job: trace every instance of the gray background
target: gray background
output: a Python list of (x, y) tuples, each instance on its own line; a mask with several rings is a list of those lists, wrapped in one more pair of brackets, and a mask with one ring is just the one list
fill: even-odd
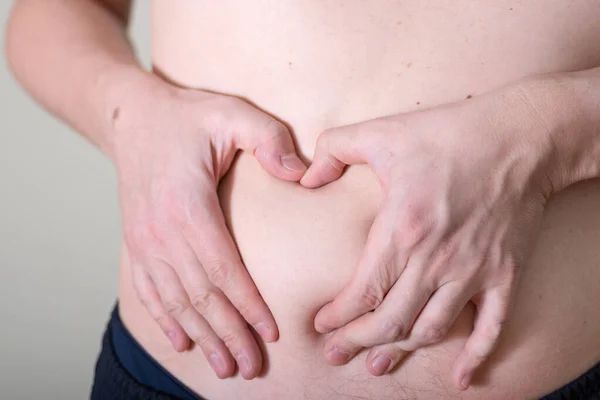
[[(107, 158), (63, 124), (39, 108), (18, 85), (2, 61), (0, 65), (0, 373), (0, 399), (88, 399), (94, 365), (105, 323), (116, 297), (119, 248), (121, 236), (114, 169)], [(137, 1), (131, 33), (140, 58), (149, 64), (149, 1)], [(5, 23), (11, 6), (10, 1), (0, 0), (0, 20)], [(4, 23), (1, 38), (4, 44)]]

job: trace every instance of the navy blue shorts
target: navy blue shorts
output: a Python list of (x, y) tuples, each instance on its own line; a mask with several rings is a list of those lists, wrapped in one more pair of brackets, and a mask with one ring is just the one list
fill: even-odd
[[(103, 337), (102, 348), (96, 366), (91, 398), (93, 400), (204, 400), (174, 377), (152, 358), (130, 334), (120, 320), (118, 312), (118, 306), (115, 306)], [(600, 363), (586, 373), (567, 385), (543, 397), (542, 400), (600, 400)]]

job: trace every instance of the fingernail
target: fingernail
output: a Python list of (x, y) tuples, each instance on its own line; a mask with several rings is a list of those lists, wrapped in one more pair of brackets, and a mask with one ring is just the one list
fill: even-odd
[(346, 363), (349, 359), (351, 355), (341, 350), (336, 347), (334, 347), (329, 351), (328, 356), (329, 360), (336, 364), (342, 364)]
[(461, 381), (461, 385), (464, 391), (465, 390), (469, 387), (469, 386), (471, 378), (471, 374), (465, 374), (462, 379)]
[(174, 342), (175, 342), (176, 336), (175, 332), (173, 331), (168, 331), (167, 334), (170, 339)]
[(387, 372), (391, 364), (391, 359), (383, 355), (378, 355), (372, 362), (371, 366), (374, 372), (379, 375), (382, 375)]
[(219, 375), (225, 375), (227, 371), (226, 372), (226, 367), (225, 363), (223, 359), (219, 354), (215, 353), (211, 353), (208, 358), (210, 363), (212, 367), (217, 373)]
[(240, 354), (237, 358), (238, 365), (243, 376), (245, 377), (251, 373), (252, 368), (250, 364), (249, 358), (244, 354)]
[(264, 323), (260, 322), (254, 325), (255, 329), (265, 341), (270, 341), (272, 336), (272, 329)]
[(283, 166), (287, 169), (296, 172), (303, 172), (308, 168), (304, 164), (295, 153), (289, 153), (281, 156), (281, 161)]

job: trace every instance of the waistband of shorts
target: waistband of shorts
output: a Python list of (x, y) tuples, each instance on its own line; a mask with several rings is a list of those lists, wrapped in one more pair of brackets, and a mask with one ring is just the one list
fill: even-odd
[(551, 393), (541, 398), (541, 400), (600, 400), (600, 363), (598, 363), (588, 371), (571, 382)]
[[(120, 362), (116, 354), (114, 349), (111, 325), (113, 318), (111, 318), (103, 336), (102, 343), (102, 348), (96, 364), (95, 371), (94, 382), (92, 387), (91, 400), (181, 400), (181, 399), (144, 385), (137, 381), (125, 368)], [(117, 310), (116, 306), (113, 314)]]
[[(119, 318), (117, 304), (113, 311), (102, 341), (102, 349), (96, 365), (96, 370), (92, 393), (92, 400), (129, 400), (133, 399), (152, 400), (182, 400), (181, 398), (170, 395), (144, 385), (134, 378), (121, 363), (116, 355), (113, 340), (113, 331), (115, 327), (132, 340), (133, 345), (140, 346), (126, 329)], [(539, 400), (600, 400), (600, 362), (584, 374), (560, 388), (544, 396)], [(150, 357), (144, 350), (145, 356)]]

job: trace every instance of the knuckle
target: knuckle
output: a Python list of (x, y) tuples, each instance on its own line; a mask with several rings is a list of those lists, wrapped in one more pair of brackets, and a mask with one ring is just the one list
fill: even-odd
[(459, 245), (453, 240), (448, 240), (440, 244), (439, 244), (436, 252), (437, 254), (438, 262), (445, 264), (449, 262), (455, 258), (458, 253), (459, 249)]
[(446, 335), (447, 331), (447, 328), (440, 325), (432, 325), (423, 329), (421, 333), (418, 335), (421, 339), (420, 341), (425, 344), (432, 344), (440, 342)]
[(203, 264), (211, 282), (216, 286), (220, 288), (225, 291), (231, 284), (232, 280), (234, 276), (234, 264), (230, 262), (226, 261), (219, 260), (215, 260)]
[(254, 318), (252, 318), (252, 311), (259, 307), (259, 301), (256, 296), (250, 295), (252, 296), (246, 296), (241, 299), (238, 304), (234, 304), (239, 313), (246, 318), (247, 318), (250, 323), (254, 322)]
[(366, 284), (360, 293), (358, 300), (359, 304), (363, 305), (367, 308), (372, 310), (378, 307), (383, 301), (385, 295), (381, 287), (371, 284)]
[(485, 326), (483, 330), (483, 335), (488, 341), (493, 342), (497, 341), (501, 333), (504, 326), (504, 322), (502, 321), (496, 321), (498, 322), (491, 323)]
[(193, 336), (192, 339), (195, 343), (199, 345), (201, 348), (206, 349), (210, 348), (213, 341), (212, 336), (209, 332), (204, 331), (200, 333)]
[(239, 342), (240, 340), (241, 332), (235, 331), (229, 331), (224, 333), (220, 336), (220, 337), (224, 344), (229, 348), (233, 348), (235, 344)]
[(189, 306), (189, 302), (181, 298), (172, 298), (174, 299), (169, 299), (164, 302), (165, 309), (169, 315), (175, 318), (179, 317)]
[(475, 365), (480, 365), (484, 363), (487, 359), (489, 356), (489, 354), (477, 353), (471, 353), (470, 355)]
[(214, 288), (210, 288), (203, 290), (199, 291), (193, 295), (191, 299), (191, 303), (196, 310), (201, 314), (207, 313), (214, 304), (216, 299), (218, 295)]
[(423, 231), (425, 227), (426, 223), (426, 214), (423, 209), (416, 206), (410, 206), (404, 216), (404, 227), (415, 236), (419, 236)]
[(407, 326), (401, 319), (397, 318), (389, 318), (384, 320), (382, 328), (382, 338), (385, 342), (389, 343), (406, 337), (408, 331)]
[[(375, 261), (374, 280), (377, 284), (378, 288), (376, 294), (380, 304), (385, 296), (384, 288), (390, 288), (395, 284), (398, 279), (398, 275), (397, 273), (398, 267), (401, 267), (403, 260), (397, 256), (391, 244), (387, 244), (386, 248), (389, 253), (383, 255)], [(380, 305), (377, 303), (374, 308)], [(370, 290), (375, 291), (375, 288)]]
[(427, 214), (423, 208), (409, 205), (402, 218), (399, 225), (402, 228), (394, 230), (394, 239), (402, 249), (410, 250), (415, 248), (425, 237), (429, 231), (429, 221)]
[(477, 341), (473, 341), (468, 347), (468, 351), (472, 358), (480, 363), (484, 362), (492, 352), (496, 345), (503, 327), (501, 323), (494, 323), (488, 325), (483, 328)]
[(164, 314), (162, 314), (154, 317), (155, 320), (159, 325), (160, 326), (166, 329), (169, 325), (169, 321), (170, 321), (168, 316)]

